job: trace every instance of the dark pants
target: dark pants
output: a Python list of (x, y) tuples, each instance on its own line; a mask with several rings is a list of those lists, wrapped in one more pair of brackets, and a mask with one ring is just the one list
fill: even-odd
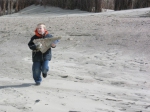
[(46, 61), (38, 62), (33, 62), (32, 69), (33, 74), (33, 78), (35, 82), (41, 82), (42, 81), (41, 72), (45, 74), (47, 74), (48, 70), (49, 72), (49, 68), (48, 64), (49, 66), (49, 62), (47, 59)]

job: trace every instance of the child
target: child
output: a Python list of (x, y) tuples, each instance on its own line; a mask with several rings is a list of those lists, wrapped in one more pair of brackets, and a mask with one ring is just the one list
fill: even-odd
[[(42, 48), (42, 44), (40, 43), (39, 43), (35, 45), (33, 42), (34, 39), (48, 38), (52, 38), (52, 34), (51, 36), (46, 29), (46, 27), (43, 23), (39, 23), (41, 24), (38, 24), (36, 30), (35, 29), (35, 34), (31, 39), (28, 44), (29, 47), (32, 51), (32, 59), (33, 63), (32, 68), (33, 78), (36, 84), (36, 85), (40, 85), (41, 81), (42, 81), (41, 74), (41, 72), (44, 78), (48, 77), (47, 76), (47, 72), (49, 71), (49, 65), (48, 67), (49, 62), (51, 59), (51, 48), (50, 48), (44, 53), (43, 53), (38, 49)], [(55, 48), (58, 41), (57, 39), (56, 41), (53, 41), (55, 42), (50, 45), (52, 46), (50, 47)]]

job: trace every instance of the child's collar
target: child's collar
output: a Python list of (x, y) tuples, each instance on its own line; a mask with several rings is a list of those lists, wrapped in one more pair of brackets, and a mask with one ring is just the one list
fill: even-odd
[(46, 31), (45, 29), (45, 33), (42, 35), (38, 33), (37, 28), (35, 31), (35, 35), (39, 37), (40, 38), (41, 38), (47, 35), (48, 33), (47, 29)]

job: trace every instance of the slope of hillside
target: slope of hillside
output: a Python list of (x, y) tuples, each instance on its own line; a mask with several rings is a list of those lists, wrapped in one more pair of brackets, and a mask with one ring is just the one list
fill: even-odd
[[(0, 103), (0, 112), (42, 112), (40, 111), (49, 112), (150, 112), (150, 90), (149, 92), (150, 84), (149, 80), (150, 78), (150, 31), (149, 33), (150, 25), (150, 18), (142, 15), (148, 14), (150, 10), (149, 8), (125, 11), (98, 13), (89, 13), (77, 10), (71, 10), (73, 11), (59, 9), (54, 7), (48, 7), (45, 9), (40, 6), (31, 6), (15, 14), (0, 17), (0, 59), (0, 94), (1, 98)], [(32, 77), (32, 70), (31, 51), (27, 45), (31, 37), (33, 36), (36, 25), (41, 22), (46, 24), (48, 31), (54, 36), (61, 36), (62, 38), (56, 48), (52, 50), (53, 57), (49, 64), (50, 70), (47, 78), (43, 80), (41, 86), (35, 86)]]

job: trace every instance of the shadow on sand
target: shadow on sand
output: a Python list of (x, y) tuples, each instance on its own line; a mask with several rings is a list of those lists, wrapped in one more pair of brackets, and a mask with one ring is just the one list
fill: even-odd
[(0, 89), (7, 88), (19, 88), (28, 87), (36, 84), (32, 83), (24, 83), (20, 85), (12, 85), (0, 86)]

